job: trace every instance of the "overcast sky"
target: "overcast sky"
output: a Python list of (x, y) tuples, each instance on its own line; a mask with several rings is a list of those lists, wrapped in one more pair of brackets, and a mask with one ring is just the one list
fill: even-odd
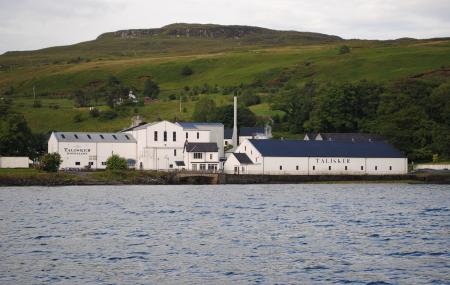
[(336, 35), (346, 38), (381, 39), (392, 39), (402, 37), (424, 38), (450, 36), (450, 0), (270, 0), (107, 0), (0, 0), (0, 53), (10, 50), (27, 50), (59, 45), (65, 45), (94, 39), (101, 33), (122, 29), (141, 28), (154, 28), (177, 22), (251, 25), (286, 30), (310, 31)]

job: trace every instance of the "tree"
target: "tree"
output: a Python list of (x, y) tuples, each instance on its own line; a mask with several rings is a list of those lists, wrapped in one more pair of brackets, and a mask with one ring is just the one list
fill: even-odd
[(109, 170), (125, 170), (128, 168), (128, 164), (126, 159), (117, 155), (113, 155), (109, 157), (106, 162), (106, 169)]
[(196, 103), (193, 114), (193, 119), (194, 121), (203, 122), (208, 122), (212, 121), (214, 117), (214, 113), (216, 112), (216, 106), (215, 102), (211, 99), (207, 97), (203, 97)]
[(192, 68), (188, 66), (184, 66), (182, 69), (181, 74), (184, 76), (189, 76), (193, 74), (193, 70)]
[(75, 105), (78, 107), (87, 107), (89, 104), (89, 99), (88, 94), (81, 90), (76, 90), (74, 94)]
[(159, 97), (160, 89), (157, 83), (150, 79), (148, 79), (145, 81), (144, 92), (144, 96), (149, 97), (153, 99), (157, 99)]
[(31, 156), (35, 153), (32, 146), (33, 138), (33, 134), (28, 126), (27, 122), (23, 116), (19, 114), (12, 113), (3, 117), (0, 115), (1, 118), (0, 123), (0, 155), (9, 155), (18, 156), (22, 155)]
[(57, 172), (62, 162), (61, 157), (59, 153), (50, 153), (43, 155), (40, 160), (40, 168), (45, 171), (50, 172)]
[(249, 106), (256, 105), (261, 103), (261, 98), (251, 90), (247, 90), (243, 92), (239, 99), (244, 105), (248, 107)]
[[(214, 115), (212, 116), (211, 121), (221, 122), (227, 127), (233, 127), (234, 121), (234, 109), (233, 105), (226, 105), (217, 108)], [(252, 127), (256, 126), (257, 118), (255, 114), (247, 107), (243, 106), (238, 106), (238, 127)]]

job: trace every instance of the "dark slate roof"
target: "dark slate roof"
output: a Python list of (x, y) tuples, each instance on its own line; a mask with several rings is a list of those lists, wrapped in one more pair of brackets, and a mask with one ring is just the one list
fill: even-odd
[(231, 128), (224, 128), (224, 139), (232, 139), (233, 131), (233, 129)]
[(233, 154), (236, 158), (241, 164), (253, 164), (253, 163), (250, 158), (249, 158), (247, 154), (243, 153), (233, 153)]
[(263, 156), (272, 157), (340, 157), (375, 158), (404, 158), (405, 156), (391, 145), (385, 142), (346, 142), (322, 141), (288, 140), (253, 140), (249, 140)]
[(309, 140), (315, 140), (316, 137), (318, 133), (314, 133), (310, 132), (312, 133), (305, 133), (305, 137), (308, 136)]
[(321, 137), (325, 140), (340, 142), (361, 142), (380, 141), (384, 141), (383, 137), (380, 136), (380, 135), (364, 133), (320, 133)]
[(263, 127), (243, 127), (239, 129), (239, 136), (253, 136), (257, 134), (265, 134), (265, 128)]
[(123, 133), (108, 133), (86, 132), (54, 132), (55, 138), (56, 136), (57, 141), (62, 142), (81, 142), (108, 143), (135, 143), (136, 141), (132, 135)]
[(198, 126), (223, 126), (223, 124), (221, 123), (214, 123), (196, 122), (178, 122), (176, 123), (182, 127), (182, 128), (187, 129), (197, 129)]
[(186, 151), (189, 152), (217, 152), (218, 150), (217, 144), (215, 143), (187, 143), (186, 146)]

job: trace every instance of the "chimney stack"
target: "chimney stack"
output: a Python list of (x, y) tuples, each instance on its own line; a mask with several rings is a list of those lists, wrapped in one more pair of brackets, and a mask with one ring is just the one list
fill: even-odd
[(233, 151), (237, 148), (238, 144), (238, 138), (237, 121), (237, 96), (234, 96), (234, 119), (233, 132), (232, 139), (233, 147)]

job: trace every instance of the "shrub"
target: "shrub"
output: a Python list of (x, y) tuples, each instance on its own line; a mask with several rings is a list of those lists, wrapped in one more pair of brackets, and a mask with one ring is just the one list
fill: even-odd
[(344, 54), (349, 53), (351, 52), (350, 47), (349, 47), (345, 45), (341, 46), (339, 48), (339, 54)]
[(189, 76), (193, 74), (193, 72), (192, 68), (191, 68), (188, 66), (184, 66), (182, 69), (181, 74), (184, 76)]
[(107, 159), (106, 164), (106, 169), (109, 170), (126, 170), (128, 167), (127, 160), (124, 158), (117, 155), (113, 155)]
[(169, 96), (169, 100), (176, 100), (177, 98), (178, 97), (174, 94), (170, 94)]
[(77, 123), (78, 123), (83, 121), (83, 117), (82, 117), (81, 113), (77, 113), (73, 118), (74, 122)]
[(113, 110), (107, 110), (100, 113), (100, 119), (103, 120), (110, 120), (114, 119), (118, 116), (117, 112), (116, 112)]
[(100, 112), (99, 109), (95, 108), (92, 108), (89, 113), (90, 113), (90, 116), (94, 118), (98, 117), (100, 116)]
[(39, 101), (41, 100), (35, 100), (33, 103), (33, 108), (41, 108), (42, 106), (41, 102)]
[(40, 168), (45, 171), (50, 172), (56, 172), (59, 168), (62, 162), (60, 154), (56, 153), (49, 153), (44, 155), (43, 155), (40, 160)]

